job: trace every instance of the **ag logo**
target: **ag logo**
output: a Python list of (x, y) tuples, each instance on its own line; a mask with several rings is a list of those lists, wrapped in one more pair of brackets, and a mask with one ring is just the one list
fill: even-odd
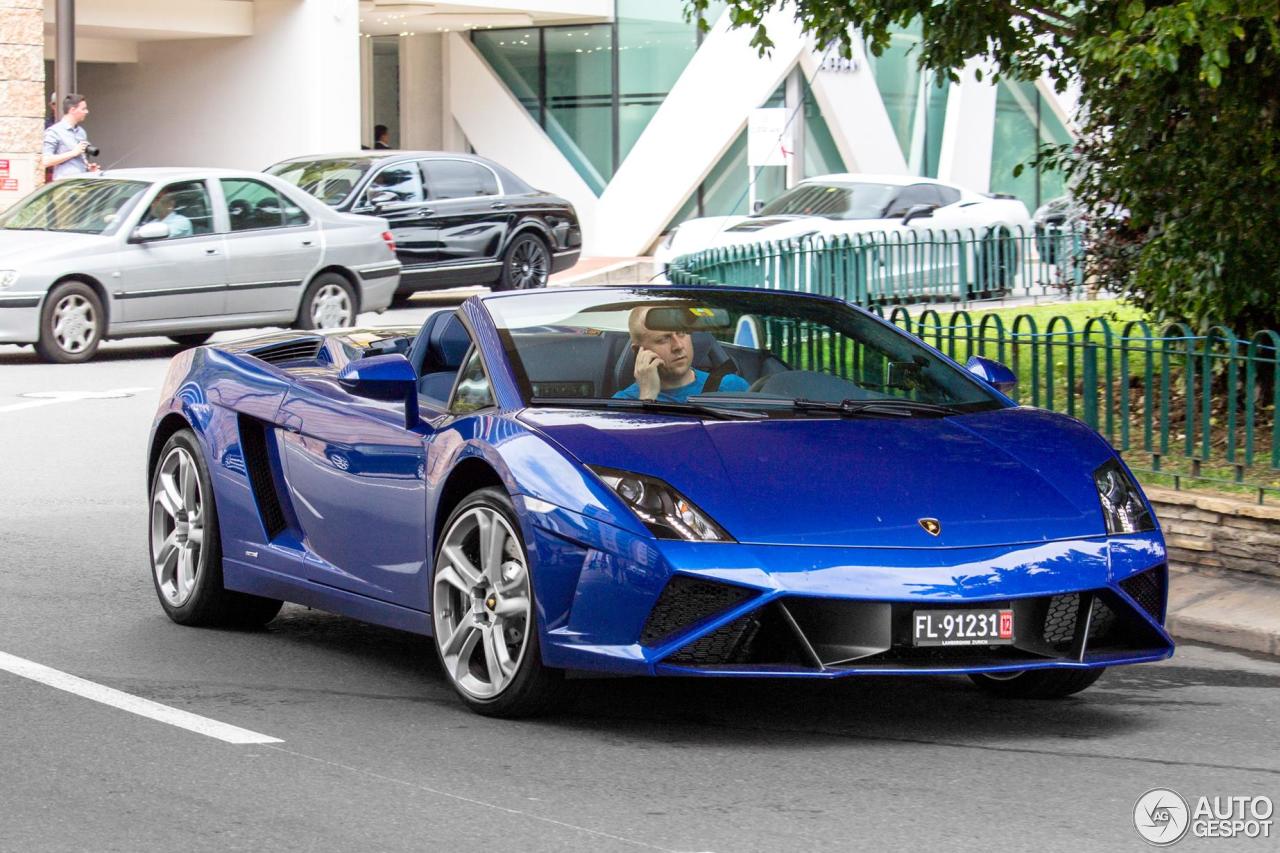
[(937, 536), (940, 534), (941, 526), (938, 520), (934, 518), (921, 518), (917, 521), (923, 529), (932, 536)]
[(1146, 842), (1156, 846), (1169, 846), (1182, 839), (1189, 827), (1189, 809), (1185, 800), (1177, 793), (1168, 789), (1157, 788), (1149, 791), (1142, 795), (1135, 804), (1133, 817), (1136, 829)]

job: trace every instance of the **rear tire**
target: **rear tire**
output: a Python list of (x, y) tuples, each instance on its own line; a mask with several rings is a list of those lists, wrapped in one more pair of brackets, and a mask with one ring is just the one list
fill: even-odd
[(497, 291), (505, 291), (542, 288), (546, 287), (549, 278), (551, 265), (550, 253), (545, 243), (538, 237), (530, 233), (525, 233), (517, 236), (508, 247), (503, 256), (503, 264), (499, 279), (493, 289)]
[(272, 620), (282, 607), (282, 601), (224, 589), (220, 532), (210, 477), (198, 442), (191, 430), (183, 429), (174, 434), (163, 447), (151, 483), (149, 539), (153, 583), (162, 607), (173, 622), (188, 626), (233, 625), (243, 627), (259, 627)]
[(191, 333), (193, 334), (175, 335), (169, 335), (170, 340), (179, 346), (184, 349), (190, 348), (202, 345), (212, 337), (212, 333)]
[(357, 314), (357, 299), (353, 287), (343, 275), (329, 271), (318, 276), (311, 282), (303, 297), (294, 328), (305, 330), (316, 330), (353, 327)]
[(1006, 698), (1023, 699), (1058, 699), (1083, 691), (1099, 679), (1106, 669), (1102, 667), (1094, 669), (1074, 670), (1030, 670), (1008, 675), (970, 674), (970, 678), (976, 686), (985, 692)]
[(545, 667), (542, 663), (536, 616), (537, 611), (527, 553), (510, 498), (503, 490), (487, 487), (471, 494), (450, 514), (437, 547), (432, 582), (433, 645), (446, 678), (468, 708), (485, 716), (511, 718), (532, 716), (548, 712), (568, 695), (562, 671)]
[(42, 360), (58, 363), (78, 363), (88, 361), (96, 353), (105, 331), (105, 313), (97, 293), (88, 285), (79, 281), (67, 281), (53, 288), (47, 296), (41, 313), (39, 335), (35, 348)]

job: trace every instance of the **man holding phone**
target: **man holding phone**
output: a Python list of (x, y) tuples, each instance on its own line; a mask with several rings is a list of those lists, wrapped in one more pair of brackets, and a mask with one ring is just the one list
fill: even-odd
[[(683, 403), (691, 396), (702, 392), (709, 374), (692, 367), (693, 349), (690, 335), (686, 332), (655, 330), (648, 328), (645, 322), (650, 307), (637, 307), (629, 314), (628, 325), (632, 348), (636, 355), (634, 373), (636, 382), (616, 393), (614, 398), (649, 400)], [(749, 386), (745, 379), (734, 374), (723, 376), (718, 390), (739, 392), (748, 390)]]

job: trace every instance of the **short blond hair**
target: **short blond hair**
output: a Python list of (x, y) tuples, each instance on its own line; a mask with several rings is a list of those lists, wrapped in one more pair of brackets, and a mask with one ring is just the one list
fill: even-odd
[(637, 344), (642, 343), (642, 337), (644, 332), (649, 330), (645, 322), (648, 313), (651, 309), (651, 306), (639, 306), (631, 310), (628, 319), (628, 329), (631, 342)]

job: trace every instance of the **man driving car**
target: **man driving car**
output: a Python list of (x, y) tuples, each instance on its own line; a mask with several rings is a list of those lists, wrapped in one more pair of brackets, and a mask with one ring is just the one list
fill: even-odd
[[(693, 349), (690, 335), (686, 332), (667, 331), (650, 329), (645, 322), (651, 307), (638, 307), (629, 312), (628, 327), (632, 349), (636, 353), (634, 373), (636, 382), (616, 393), (614, 398), (649, 400), (683, 403), (691, 396), (702, 392), (710, 374), (692, 367)], [(750, 387), (744, 378), (729, 373), (723, 377), (719, 387), (721, 391), (746, 391)]]

